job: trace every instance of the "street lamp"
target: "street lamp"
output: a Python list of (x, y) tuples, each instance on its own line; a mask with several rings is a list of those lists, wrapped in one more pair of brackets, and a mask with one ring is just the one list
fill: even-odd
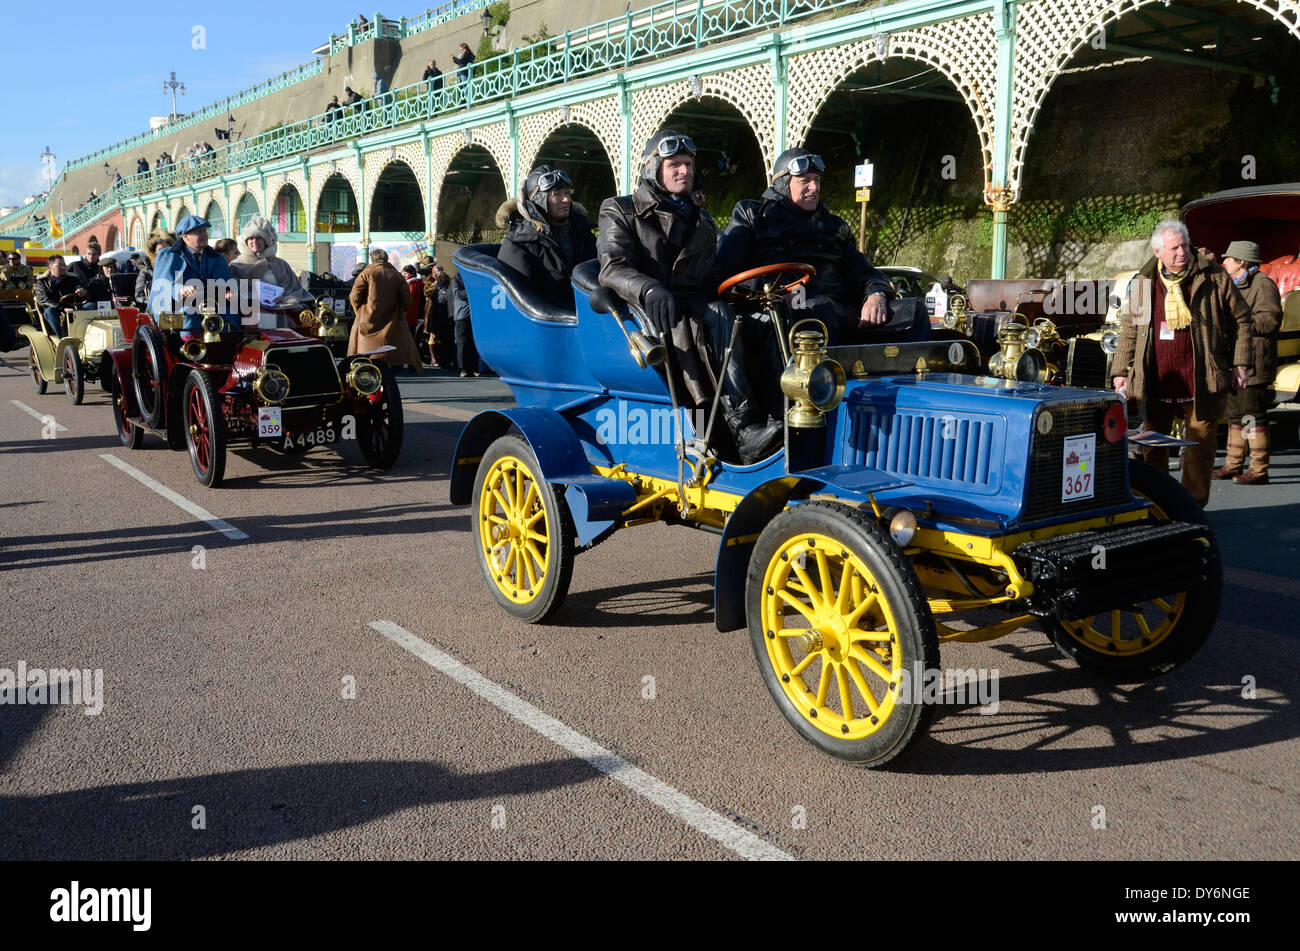
[(483, 29), (484, 35), (488, 36), (493, 23), (493, 18), (486, 8), (484, 8), (480, 17)]
[(183, 83), (177, 80), (175, 71), (170, 71), (170, 79), (162, 83), (162, 90), (165, 95), (170, 89), (173, 101), (173, 107), (171, 117), (173, 123), (178, 115), (176, 96), (177, 90), (182, 94), (186, 94), (186, 89)]

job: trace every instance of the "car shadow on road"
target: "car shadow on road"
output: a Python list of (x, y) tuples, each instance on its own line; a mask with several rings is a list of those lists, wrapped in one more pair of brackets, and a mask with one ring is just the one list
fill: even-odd
[(604, 628), (637, 627), (653, 624), (688, 624), (713, 623), (714, 595), (714, 575), (711, 571), (676, 579), (653, 579), (623, 583), (616, 586), (584, 591), (571, 591), (551, 623), (578, 628)]
[(61, 436), (51, 439), (37, 439), (5, 442), (0, 448), (0, 454), (24, 454), (48, 452), (95, 450), (102, 451), (120, 448), (121, 444), (116, 435), (110, 434), (90, 436)]
[(230, 519), (230, 524), (249, 535), (249, 539), (233, 543), (201, 522), (186, 520), (178, 524), (133, 527), (109, 531), (89, 531), (21, 536), (5, 539), (0, 550), (0, 571), (68, 566), (184, 552), (188, 554), (196, 543), (208, 547), (275, 543), (290, 540), (411, 535), (443, 531), (464, 531), (466, 517), (462, 508), (448, 505), (407, 504), (296, 514), (272, 514)]
[[(982, 716), (972, 703), (944, 704), (928, 734), (895, 769), (920, 775), (999, 775), (1045, 773), (1114, 767), (1202, 757), (1292, 740), (1300, 733), (1300, 719), (1290, 698), (1298, 685), (1274, 676), (1268, 688), (1260, 686), (1248, 698), (1241, 682), (1223, 681), (1221, 667), (1207, 660), (1194, 660), (1178, 670), (1145, 683), (1115, 685), (1102, 680), (1064, 659), (1052, 645), (1025, 647), (1005, 643), (994, 648), (1020, 661), (1042, 665), (1040, 670), (999, 677), (997, 712)], [(1279, 651), (1276, 657), (1259, 656), (1254, 669), (1266, 671), (1294, 670), (1294, 664)]]
[[(409, 809), (445, 803), (492, 800), (573, 786), (603, 775), (582, 759), (568, 758), (463, 774), (436, 762), (383, 760), (316, 763), (233, 771), (137, 783), (125, 783), (36, 796), (0, 795), (0, 822), (7, 831), (0, 843), (0, 860), (186, 860), (229, 855), (354, 828)], [(440, 857), (467, 857), (475, 851), (470, 843), (461, 852)], [(199, 805), (206, 828), (193, 828)], [(490, 819), (485, 808), (482, 835), (487, 837)]]

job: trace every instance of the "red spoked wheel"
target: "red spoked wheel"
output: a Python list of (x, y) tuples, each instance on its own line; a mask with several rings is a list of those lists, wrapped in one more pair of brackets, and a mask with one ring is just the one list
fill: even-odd
[(224, 476), (226, 434), (220, 404), (210, 379), (203, 372), (193, 371), (185, 383), (183, 399), (186, 440), (193, 469), (200, 483), (208, 487), (219, 487)]

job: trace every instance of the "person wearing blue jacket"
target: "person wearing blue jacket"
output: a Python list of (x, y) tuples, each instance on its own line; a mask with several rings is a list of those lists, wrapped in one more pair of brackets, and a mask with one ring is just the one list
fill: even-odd
[(205, 305), (226, 318), (227, 330), (240, 330), (240, 319), (237, 308), (226, 296), (227, 289), (234, 287), (227, 259), (208, 245), (210, 223), (205, 219), (189, 214), (178, 223), (176, 230), (180, 240), (170, 247), (159, 250), (156, 257), (148, 311), (156, 318), (165, 313), (184, 313), (183, 332), (189, 333), (201, 331), (202, 310)]

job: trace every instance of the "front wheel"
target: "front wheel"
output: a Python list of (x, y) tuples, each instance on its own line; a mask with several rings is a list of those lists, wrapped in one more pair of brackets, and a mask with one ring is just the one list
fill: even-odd
[(85, 381), (82, 361), (76, 347), (71, 345), (65, 348), (63, 369), (65, 393), (69, 401), (74, 405), (79, 405), (84, 397), (84, 387)]
[(923, 735), (934, 715), (934, 706), (924, 702), (921, 679), (938, 667), (939, 653), (935, 624), (916, 575), (903, 553), (876, 522), (858, 510), (837, 502), (806, 502), (785, 510), (767, 525), (756, 544), (748, 571), (746, 603), (751, 643), (765, 687), (786, 719), (804, 739), (831, 756), (861, 767), (879, 767), (898, 757)]
[(492, 596), (509, 613), (529, 623), (543, 622), (557, 610), (568, 592), (576, 550), (576, 532), (565, 502), (541, 476), (541, 467), (527, 443), (520, 436), (508, 435), (493, 441), (479, 464), (473, 492), (476, 505), (471, 517), (477, 560)]
[(130, 421), (127, 410), (127, 397), (120, 384), (117, 374), (113, 373), (111, 380), (111, 394), (115, 423), (120, 442), (126, 448), (133, 450), (139, 449), (143, 441), (143, 431)]
[(38, 395), (45, 395), (48, 385), (41, 373), (34, 347), (29, 355), (30, 363), (30, 371), (33, 388)]
[(359, 416), (357, 423), (357, 435), (361, 451), (366, 461), (373, 469), (388, 470), (394, 465), (400, 453), (403, 440), (404, 418), (400, 394), (395, 375), (389, 365), (380, 363), (380, 368), (383, 381), (380, 402), (372, 404), (369, 414)]
[(1045, 630), (1056, 647), (1083, 668), (1108, 679), (1120, 682), (1144, 681), (1169, 671), (1189, 660), (1205, 642), (1216, 621), (1222, 598), (1223, 578), (1221, 557), (1216, 540), (1202, 509), (1181, 484), (1162, 471), (1140, 462), (1131, 462), (1130, 483), (1134, 495), (1152, 502), (1151, 516), (1158, 521), (1178, 521), (1206, 525), (1209, 543), (1201, 573), (1188, 578), (1188, 587), (1139, 604), (1077, 620), (1045, 619)]
[(200, 483), (209, 488), (219, 487), (224, 477), (226, 437), (220, 403), (210, 379), (201, 371), (192, 371), (186, 381), (183, 398), (186, 429), (186, 441), (193, 469)]

